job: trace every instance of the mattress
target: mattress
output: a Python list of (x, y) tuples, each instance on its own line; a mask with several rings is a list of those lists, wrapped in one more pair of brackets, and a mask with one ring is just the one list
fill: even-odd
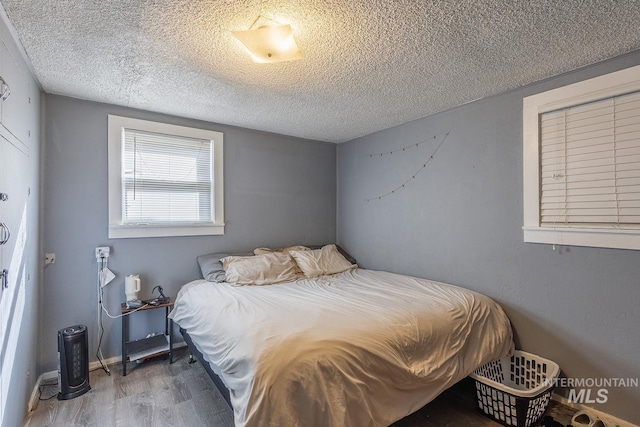
[(508, 318), (498, 304), (484, 295), (455, 286), (397, 274), (355, 268), (342, 273), (266, 286), (236, 286), (199, 280), (181, 287), (170, 317), (188, 332), (195, 344), (229, 389), (236, 427), (275, 426), (386, 426), (417, 410), (482, 364), (513, 352), (512, 331)]

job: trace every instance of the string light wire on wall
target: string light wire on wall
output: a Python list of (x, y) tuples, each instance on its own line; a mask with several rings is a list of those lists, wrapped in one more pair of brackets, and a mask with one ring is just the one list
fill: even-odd
[(378, 156), (382, 157), (400, 152), (404, 152), (411, 149), (416, 148), (428, 142), (432, 142), (440, 137), (442, 139), (431, 154), (427, 157), (418, 170), (414, 173), (400, 185), (388, 192), (375, 197), (365, 198), (366, 202), (377, 200), (381, 200), (386, 197), (390, 196), (404, 189), (411, 181), (415, 180), (419, 173), (426, 168), (430, 161), (434, 159), (435, 156), (450, 134), (451, 130), (437, 134), (432, 137), (423, 140), (417, 143), (406, 146), (398, 149), (385, 152), (365, 154), (365, 157), (373, 158)]

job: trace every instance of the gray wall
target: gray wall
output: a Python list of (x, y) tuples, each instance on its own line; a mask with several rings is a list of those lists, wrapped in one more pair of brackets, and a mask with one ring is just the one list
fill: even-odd
[[(93, 361), (97, 343), (97, 304), (95, 246), (111, 246), (109, 266), (117, 275), (116, 280), (105, 288), (105, 304), (112, 313), (118, 313), (120, 302), (124, 301), (124, 276), (130, 274), (140, 274), (142, 281), (141, 298), (150, 298), (153, 285), (162, 284), (167, 295), (174, 297), (182, 284), (201, 277), (195, 260), (198, 255), (214, 252), (251, 250), (259, 246), (282, 246), (294, 244), (322, 244), (334, 241), (336, 232), (336, 149), (335, 145), (179, 118), (47, 94), (45, 126), (45, 163), (44, 242), (45, 252), (56, 252), (56, 262), (44, 270), (44, 324), (42, 331), (41, 371), (56, 370), (56, 330), (80, 322), (90, 327), (90, 355)], [(107, 114), (112, 114), (209, 129), (224, 132), (225, 209), (226, 231), (224, 236), (211, 236), (107, 240), (108, 211), (107, 164)], [(140, 338), (150, 332), (161, 332), (163, 323), (159, 313), (136, 313), (132, 319), (132, 338)], [(105, 337), (102, 354), (107, 358), (120, 355), (121, 322), (105, 318)]]
[[(394, 271), (465, 286), (491, 296), (502, 304), (512, 321), (520, 348), (556, 361), (567, 376), (574, 378), (638, 378), (640, 371), (640, 335), (638, 331), (640, 316), (640, 252), (594, 248), (566, 247), (523, 243), (522, 148), (522, 101), (525, 96), (634, 65), (640, 64), (640, 52), (500, 95), (479, 101), (342, 144), (338, 147), (338, 242), (366, 268)], [(640, 400), (640, 388), (610, 388), (607, 404), (597, 404), (595, 408), (638, 424), (640, 417), (637, 405)], [(399, 185), (420, 167), (436, 146), (437, 141), (388, 156), (368, 157), (371, 153), (383, 152), (417, 143), (449, 129), (451, 133), (431, 163), (401, 191), (381, 200), (365, 202), (365, 198), (383, 194)]]
[[(42, 268), (39, 215), (41, 198), (40, 193), (40, 169), (41, 151), (40, 130), (39, 126), (41, 113), (40, 90), (21, 55), (7, 24), (6, 16), (0, 6), (0, 36), (8, 51), (20, 70), (19, 74), (6, 76), (7, 70), (3, 68), (3, 73), (11, 89), (10, 98), (26, 100), (30, 97), (31, 101), (24, 113), (13, 117), (15, 124), (21, 128), (30, 130), (30, 136), (21, 140), (28, 148), (27, 166), (18, 176), (10, 176), (9, 180), (24, 183), (31, 191), (26, 206), (26, 238), (24, 251), (21, 263), (16, 269), (19, 273), (19, 277), (10, 277), (9, 282), (12, 286), (24, 286), (24, 308), (21, 319), (14, 316), (10, 324), (10, 328), (18, 328), (18, 346), (12, 369), (0, 373), (3, 378), (10, 377), (9, 388), (10, 392), (3, 404), (6, 409), (3, 415), (2, 426), (21, 426), (27, 407), (28, 401), (39, 373), (37, 369), (38, 341), (38, 331), (40, 327), (41, 311), (40, 303), (41, 287), (39, 286)], [(18, 230), (14, 229), (8, 245), (16, 245)], [(9, 203), (22, 198), (16, 194), (9, 194)], [(14, 108), (15, 104), (4, 102), (2, 109)], [(5, 182), (0, 182), (0, 192), (7, 192)], [(3, 268), (9, 268), (9, 263), (5, 258)], [(1, 353), (12, 352), (7, 348), (3, 348)], [(4, 146), (9, 146), (9, 142), (3, 141)], [(2, 61), (10, 61), (4, 55)], [(14, 258), (19, 259), (14, 251)]]

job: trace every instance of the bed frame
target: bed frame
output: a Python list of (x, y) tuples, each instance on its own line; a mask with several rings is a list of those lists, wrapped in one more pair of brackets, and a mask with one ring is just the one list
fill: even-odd
[(204, 358), (201, 352), (196, 347), (185, 329), (180, 328), (180, 332), (184, 338), (191, 354), (189, 363), (196, 363), (193, 356), (195, 355), (197, 359), (201, 364), (214, 383), (216, 387), (229, 407), (229, 408), (233, 409), (230, 399), (230, 393), (221, 379), (211, 368), (208, 362)]

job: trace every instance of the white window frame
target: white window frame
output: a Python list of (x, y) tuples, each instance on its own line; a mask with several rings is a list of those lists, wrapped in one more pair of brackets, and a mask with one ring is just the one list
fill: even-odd
[(640, 65), (573, 84), (524, 98), (523, 103), (523, 162), (524, 242), (627, 249), (640, 249), (640, 230), (629, 228), (625, 229), (623, 225), (616, 228), (574, 228), (542, 226), (540, 222), (540, 200), (541, 194), (540, 171), (540, 115), (547, 112), (608, 98), (640, 90)]
[[(224, 229), (223, 139), (223, 133), (214, 131), (173, 125), (112, 115), (108, 115), (108, 146), (109, 228), (108, 235), (109, 239), (120, 238), (134, 238), (209, 235), (224, 235)], [(202, 224), (196, 223), (129, 224), (123, 223), (123, 193), (122, 188), (123, 134), (124, 128), (182, 137), (210, 140), (213, 148), (213, 175), (212, 198), (214, 202), (213, 211), (213, 221)]]

